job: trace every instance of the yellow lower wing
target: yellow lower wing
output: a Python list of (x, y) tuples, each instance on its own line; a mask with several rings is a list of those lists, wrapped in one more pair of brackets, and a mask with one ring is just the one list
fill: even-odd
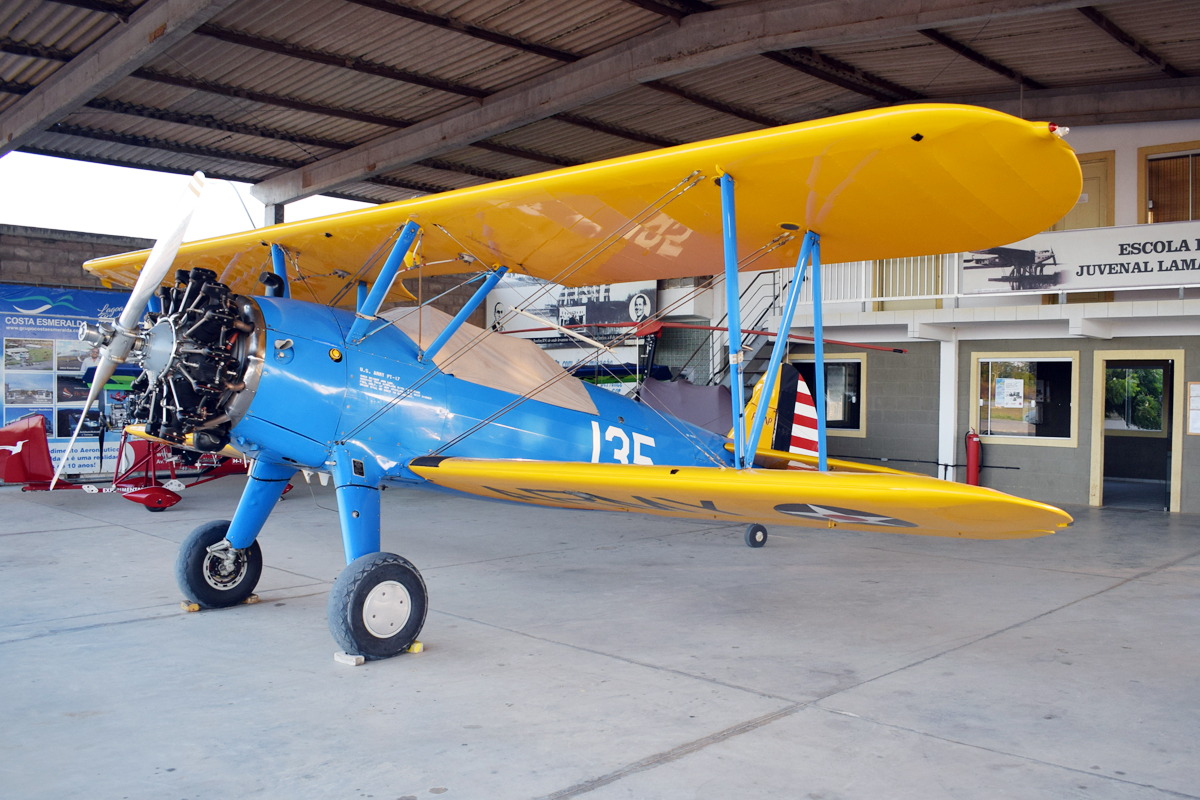
[(637, 512), (673, 517), (828, 528), (843, 527), (901, 533), (981, 539), (1009, 539), (1045, 536), (1071, 524), (1073, 519), (1058, 508), (996, 491), (904, 473), (883, 474), (784, 470), (742, 470), (696, 467), (491, 460), (450, 457), (420, 457), (408, 465), (415, 473), (439, 486), (479, 496), (552, 507)]

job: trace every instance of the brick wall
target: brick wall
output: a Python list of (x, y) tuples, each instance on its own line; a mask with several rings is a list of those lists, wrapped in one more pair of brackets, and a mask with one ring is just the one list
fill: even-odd
[(81, 268), (85, 261), (102, 256), (148, 248), (153, 245), (153, 240), (10, 225), (0, 225), (0, 282), (73, 287), (101, 288), (100, 282)]

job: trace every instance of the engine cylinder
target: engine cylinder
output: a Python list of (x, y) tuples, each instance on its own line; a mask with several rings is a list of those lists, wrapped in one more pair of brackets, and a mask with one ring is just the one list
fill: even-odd
[(249, 407), (261, 370), (265, 334), (261, 313), (253, 300), (233, 294), (210, 269), (177, 270), (175, 285), (157, 290), (163, 312), (148, 314), (129, 358), (144, 369), (134, 382), (126, 405), (131, 423), (143, 423), (148, 434), (182, 445), (190, 434), (193, 448), (207, 452), (220, 451), (229, 441), (229, 432)]

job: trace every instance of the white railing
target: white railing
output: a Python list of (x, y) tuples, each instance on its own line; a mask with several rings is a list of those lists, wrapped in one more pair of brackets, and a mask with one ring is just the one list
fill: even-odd
[[(901, 300), (935, 299), (955, 296), (958, 286), (959, 254), (948, 254), (883, 260), (822, 264), (821, 269), (822, 293), (824, 303), (860, 302), (865, 303)], [(811, 276), (806, 274), (799, 303), (812, 305), (812, 287)], [(783, 283), (790, 282), (790, 271), (784, 271)]]

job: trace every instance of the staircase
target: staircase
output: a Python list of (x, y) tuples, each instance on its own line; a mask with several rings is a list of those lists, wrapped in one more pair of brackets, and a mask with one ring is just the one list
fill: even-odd
[[(782, 279), (779, 271), (772, 270), (758, 273), (747, 287), (740, 294), (739, 303), (742, 314), (742, 328), (747, 329), (762, 330), (772, 317), (778, 317), (782, 312), (781, 299), (790, 287), (790, 281)], [(765, 372), (768, 365), (773, 341), (769, 336), (746, 334), (743, 339), (743, 350), (747, 355), (743, 365), (743, 378), (748, 393)], [(727, 384), (729, 371), (728, 346), (727, 334), (714, 331), (713, 352), (713, 367), (709, 385)], [(727, 325), (728, 318), (728, 313), (713, 325), (719, 327)]]

